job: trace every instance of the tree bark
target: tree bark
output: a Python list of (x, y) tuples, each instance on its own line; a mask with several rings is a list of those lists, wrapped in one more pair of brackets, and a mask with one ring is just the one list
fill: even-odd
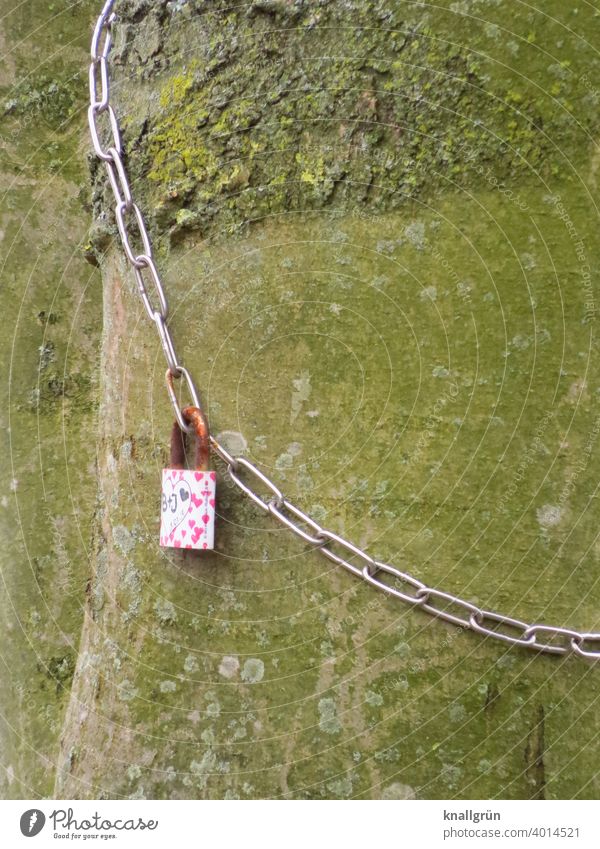
[[(593, 506), (597, 481), (598, 364), (594, 361), (597, 230), (594, 200), (597, 126), (591, 83), (599, 64), (591, 46), (598, 21), (582, 6), (576, 23), (558, 1), (525, 13), (517, 3), (481, 10), (478, 4), (286, 3), (273, 0), (234, 9), (216, 2), (121, 2), (110, 71), (134, 194), (149, 223), (171, 308), (170, 323), (181, 358), (198, 383), (213, 431), (275, 478), (287, 495), (320, 523), (429, 584), (517, 618), (598, 631), (598, 546)], [(73, 320), (80, 288), (63, 297), (69, 320), (51, 325), (65, 352), (74, 332), (87, 389), (72, 402), (64, 385), (59, 403), (40, 395), (26, 412), (11, 375), (7, 425), (25, 424), (4, 454), (30, 466), (31, 490), (16, 488), (4, 527), (8, 541), (25, 501), (30, 505), (22, 542), (0, 554), (9, 579), (6, 610), (16, 610), (8, 658), (14, 689), (5, 698), (5, 715), (20, 716), (22, 732), (7, 724), (7, 795), (30, 790), (66, 798), (557, 798), (597, 796), (596, 677), (584, 661), (538, 656), (445, 624), (376, 591), (287, 534), (230, 483), (218, 463), (218, 523), (216, 551), (197, 555), (158, 548), (158, 498), (173, 414), (165, 392), (163, 354), (118, 244), (104, 171), (90, 158), (92, 218), (87, 254), (100, 264), (84, 321)], [(45, 476), (24, 446), (50, 408), (38, 445), (60, 457), (53, 479), (58, 490), (76, 474), (71, 505), (42, 499)], [(42, 368), (43, 344), (15, 307), (15, 337), (29, 366), (29, 387)], [(33, 540), (48, 552), (46, 582), (19, 587)], [(58, 584), (72, 573), (69, 631)], [(51, 710), (53, 728), (35, 737), (38, 712)], [(66, 404), (69, 456), (56, 431)], [(86, 516), (83, 540), (72, 530), (76, 507)], [(90, 338), (102, 336), (96, 371)], [(56, 274), (67, 263), (55, 244)], [(14, 287), (21, 299), (26, 277), (20, 272)], [(56, 221), (67, 204), (53, 200)], [(32, 606), (40, 616), (22, 628)]]

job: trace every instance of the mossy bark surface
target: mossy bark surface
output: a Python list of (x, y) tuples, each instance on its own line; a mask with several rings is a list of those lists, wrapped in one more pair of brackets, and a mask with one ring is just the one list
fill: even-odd
[(61, 732), (78, 655), (90, 569), (96, 497), (95, 439), (102, 323), (99, 273), (84, 260), (90, 212), (82, 119), (86, 81), (87, 26), (93, 3), (71, 7), (36, 2), (3, 8), (0, 30), (0, 300), (2, 310), (0, 416), (0, 546), (2, 645), (2, 686), (0, 690), (0, 748), (2, 752), (0, 796), (26, 798), (52, 794)]
[[(520, 619), (600, 631), (600, 560), (596, 516), (600, 406), (596, 327), (598, 237), (596, 195), (599, 60), (594, 44), (600, 24), (588, 6), (574, 10), (552, 0), (536, 8), (515, 2), (365, 3), (255, 2), (236, 10), (215, 2), (120, 3), (111, 76), (134, 193), (149, 222), (171, 306), (171, 325), (181, 356), (199, 385), (213, 431), (275, 478), (289, 497), (323, 524), (429, 584)], [(22, 362), (17, 380), (12, 340), (1, 349), (10, 370), (6, 478), (30, 481), (14, 484), (0, 515), (9, 545), (0, 553), (12, 628), (6, 658), (13, 687), (6, 694), (7, 795), (55, 794), (61, 797), (212, 798), (586, 798), (597, 796), (597, 669), (581, 660), (541, 656), (457, 629), (383, 595), (312, 552), (261, 512), (219, 472), (217, 550), (198, 556), (158, 548), (158, 489), (172, 416), (164, 388), (164, 358), (119, 248), (102, 170), (90, 159), (91, 211), (65, 199), (85, 177), (60, 150), (68, 191), (51, 194), (53, 219), (73, 221), (73, 245), (51, 246), (55, 288), (42, 286), (26, 247), (14, 277), (11, 322)], [(80, 306), (83, 283), (68, 259), (79, 237), (81, 253), (100, 262)], [(59, 138), (82, 163), (85, 127), (76, 116)], [(24, 90), (6, 112), (17, 128), (32, 95)], [(38, 185), (51, 186), (43, 138), (38, 140)], [(73, 22), (79, 45), (92, 20), (88, 3)], [(33, 200), (12, 211), (13, 228)], [(70, 47), (74, 70), (85, 58)], [(68, 109), (85, 105), (78, 91)], [(84, 215), (94, 220), (86, 240)]]

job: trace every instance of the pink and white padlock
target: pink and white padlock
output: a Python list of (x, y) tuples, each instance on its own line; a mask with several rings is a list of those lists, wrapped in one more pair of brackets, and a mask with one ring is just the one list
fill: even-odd
[(186, 435), (177, 422), (174, 423), (171, 435), (170, 466), (162, 471), (160, 542), (161, 547), (201, 550), (214, 549), (216, 474), (208, 468), (210, 441), (206, 417), (198, 407), (187, 407), (182, 410), (183, 419), (193, 425), (196, 435), (196, 461), (194, 469), (185, 468), (186, 450)]

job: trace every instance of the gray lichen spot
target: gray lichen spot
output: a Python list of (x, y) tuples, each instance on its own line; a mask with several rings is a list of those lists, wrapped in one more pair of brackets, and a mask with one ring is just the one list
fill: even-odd
[(532, 342), (532, 338), (521, 334), (516, 334), (512, 339), (511, 345), (519, 350), (525, 350), (530, 346)]
[(121, 446), (120, 451), (120, 455), (121, 459), (126, 460), (131, 459), (133, 447), (132, 443), (130, 439), (126, 439)]
[(466, 716), (466, 711), (463, 705), (459, 703), (452, 703), (448, 709), (448, 714), (451, 722), (458, 723), (464, 720)]
[(533, 270), (537, 265), (536, 258), (530, 253), (526, 252), (521, 255), (521, 262), (523, 266), (526, 270)]
[(92, 610), (96, 613), (102, 610), (105, 602), (105, 595), (102, 586), (95, 580), (91, 587), (90, 598), (90, 603)]
[(334, 797), (343, 798), (347, 798), (352, 794), (353, 786), (351, 778), (347, 776), (337, 780), (329, 782), (326, 787)]
[(130, 782), (138, 779), (141, 775), (141, 769), (138, 764), (133, 764), (128, 767), (127, 771), (127, 775)]
[(219, 443), (223, 445), (228, 452), (234, 455), (242, 455), (246, 453), (248, 448), (248, 443), (242, 433), (236, 431), (226, 430), (217, 434), (216, 438)]
[(125, 555), (128, 555), (132, 550), (136, 544), (136, 540), (130, 531), (124, 525), (115, 525), (113, 528), (113, 540), (118, 549)]
[(142, 800), (147, 798), (146, 797), (145, 792), (143, 786), (140, 786), (136, 791), (129, 796), (130, 799), (138, 799)]
[(122, 701), (131, 701), (136, 697), (138, 692), (136, 687), (132, 683), (129, 679), (125, 679), (117, 685), (117, 690), (118, 698)]
[(291, 403), (290, 424), (293, 424), (302, 410), (302, 405), (309, 400), (311, 392), (311, 383), (310, 374), (307, 370), (303, 370), (299, 377), (292, 380), (293, 388)]
[(384, 700), (381, 694), (376, 692), (372, 690), (368, 690), (365, 694), (365, 701), (371, 706), (380, 706), (383, 704)]
[(289, 452), (285, 452), (279, 455), (275, 463), (275, 467), (279, 472), (283, 472), (292, 468), (294, 464), (294, 458)]
[(386, 800), (404, 800), (415, 799), (416, 795), (414, 789), (408, 785), (398, 782), (394, 782), (394, 783), (384, 788), (381, 794), (381, 799)]
[(212, 728), (206, 728), (201, 734), (201, 739), (208, 747), (212, 747), (215, 742), (215, 734)]
[(426, 240), (425, 233), (425, 225), (421, 222), (417, 221), (408, 225), (405, 229), (404, 234), (408, 241), (418, 250), (424, 250)]
[(123, 570), (121, 577), (120, 582), (124, 589), (135, 595), (139, 594), (141, 587), (141, 580), (139, 571), (130, 564), (128, 563)]
[(240, 666), (238, 658), (233, 656), (224, 656), (219, 666), (219, 674), (227, 679), (231, 679), (238, 673)]
[(400, 692), (405, 692), (409, 689), (409, 685), (408, 680), (405, 675), (399, 675), (394, 681), (391, 688), (393, 691)]
[(484, 26), (484, 31), (487, 36), (492, 39), (496, 40), (501, 36), (501, 31), (499, 27), (495, 24), (490, 22), (486, 22)]
[(410, 654), (411, 649), (409, 644), (405, 641), (401, 641), (394, 647), (394, 651), (401, 657), (405, 657)]
[(542, 528), (548, 528), (556, 526), (560, 523), (563, 513), (563, 509), (559, 506), (546, 504), (539, 508), (536, 512), (538, 522)]
[(158, 599), (154, 605), (154, 609), (162, 625), (173, 625), (177, 620), (177, 615), (175, 607), (171, 601), (163, 599)]
[(206, 713), (207, 717), (214, 718), (219, 718), (221, 711), (221, 707), (219, 702), (215, 700), (208, 704), (206, 709)]
[(337, 707), (335, 701), (331, 698), (320, 699), (318, 706), (320, 717), (319, 722), (319, 726), (322, 731), (331, 734), (339, 733), (342, 727), (337, 714)]
[(453, 764), (443, 764), (440, 776), (449, 789), (454, 789), (461, 778), (462, 772), (461, 768)]
[(299, 491), (308, 491), (314, 489), (314, 478), (308, 473), (306, 465), (303, 465), (298, 468), (296, 476), (296, 484)]
[(223, 800), (239, 800), (240, 798), (239, 794), (234, 791), (230, 789), (228, 789), (225, 793), (223, 798), (225, 799)]
[(188, 785), (193, 784), (200, 789), (205, 789), (206, 787), (209, 775), (217, 771), (217, 757), (214, 751), (208, 749), (202, 757), (200, 761), (192, 760), (190, 764), (190, 770), (191, 776), (184, 777), (184, 783)]
[(427, 286), (421, 291), (419, 296), (421, 300), (428, 300), (435, 301), (437, 298), (437, 288), (434, 286)]
[(262, 660), (255, 658), (249, 658), (244, 664), (241, 674), (242, 680), (248, 683), (256, 683), (262, 680), (264, 675), (264, 664)]
[(193, 673), (197, 671), (199, 667), (198, 662), (195, 655), (191, 654), (188, 654), (185, 659), (184, 664), (184, 671), (187, 673)]
[(323, 505), (319, 503), (314, 503), (316, 504), (311, 505), (310, 512), (313, 519), (317, 522), (323, 522), (327, 517), (327, 511)]
[(334, 654), (334, 648), (332, 643), (329, 639), (321, 642), (320, 647), (320, 652), (323, 656), (328, 657), (332, 657)]

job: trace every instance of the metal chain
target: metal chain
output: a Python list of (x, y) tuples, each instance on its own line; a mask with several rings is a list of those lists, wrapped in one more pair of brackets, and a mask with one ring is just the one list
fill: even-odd
[[(96, 23), (91, 44), (91, 62), (89, 70), (89, 82), (90, 104), (88, 110), (88, 119), (93, 147), (97, 157), (105, 164), (109, 181), (115, 200), (114, 213), (124, 253), (132, 267), (140, 296), (148, 317), (155, 323), (167, 363), (167, 388), (179, 426), (190, 434), (194, 428), (184, 419), (181, 411), (185, 405), (180, 405), (173, 387), (173, 379), (184, 378), (194, 406), (200, 407), (198, 393), (191, 375), (179, 361), (168, 325), (169, 305), (159, 272), (154, 261), (151, 241), (143, 214), (135, 202), (123, 160), (122, 144), (118, 122), (110, 101), (110, 83), (108, 71), (108, 57), (112, 40), (112, 26), (116, 18), (113, 11), (114, 0), (107, 0)], [(101, 139), (102, 135), (110, 137), (104, 147)], [(99, 127), (102, 120), (105, 124), (104, 131)]]
[[(328, 559), (380, 590), (449, 623), (504, 642), (556, 655), (571, 653), (588, 659), (600, 659), (600, 633), (586, 633), (566, 628), (541, 624), (529, 624), (493, 611), (488, 611), (453, 594), (428, 586), (413, 576), (374, 558), (353, 543), (325, 528), (284, 497), (279, 487), (245, 457), (232, 455), (211, 436), (211, 447), (225, 464), (230, 480), (264, 512), (270, 514), (285, 527)], [(169, 312), (167, 299), (153, 258), (151, 242), (143, 215), (133, 198), (122, 156), (122, 144), (116, 115), (110, 103), (109, 79), (107, 59), (111, 44), (111, 30), (116, 17), (113, 12), (114, 0), (107, 0), (95, 26), (91, 47), (91, 63), (89, 71), (90, 102), (88, 117), (93, 148), (98, 158), (105, 163), (115, 202), (114, 212), (124, 252), (132, 267), (143, 304), (150, 319), (155, 322), (167, 363), (166, 382), (169, 395), (180, 427), (189, 433), (192, 428), (184, 419), (173, 385), (173, 379), (184, 378), (194, 406), (200, 407), (197, 390), (190, 374), (178, 359), (167, 321)], [(103, 148), (99, 120), (105, 120), (111, 139)], [(141, 247), (139, 253), (133, 245), (136, 241)], [(266, 492), (262, 495), (256, 490), (257, 485)], [(149, 293), (154, 290), (155, 303)]]

